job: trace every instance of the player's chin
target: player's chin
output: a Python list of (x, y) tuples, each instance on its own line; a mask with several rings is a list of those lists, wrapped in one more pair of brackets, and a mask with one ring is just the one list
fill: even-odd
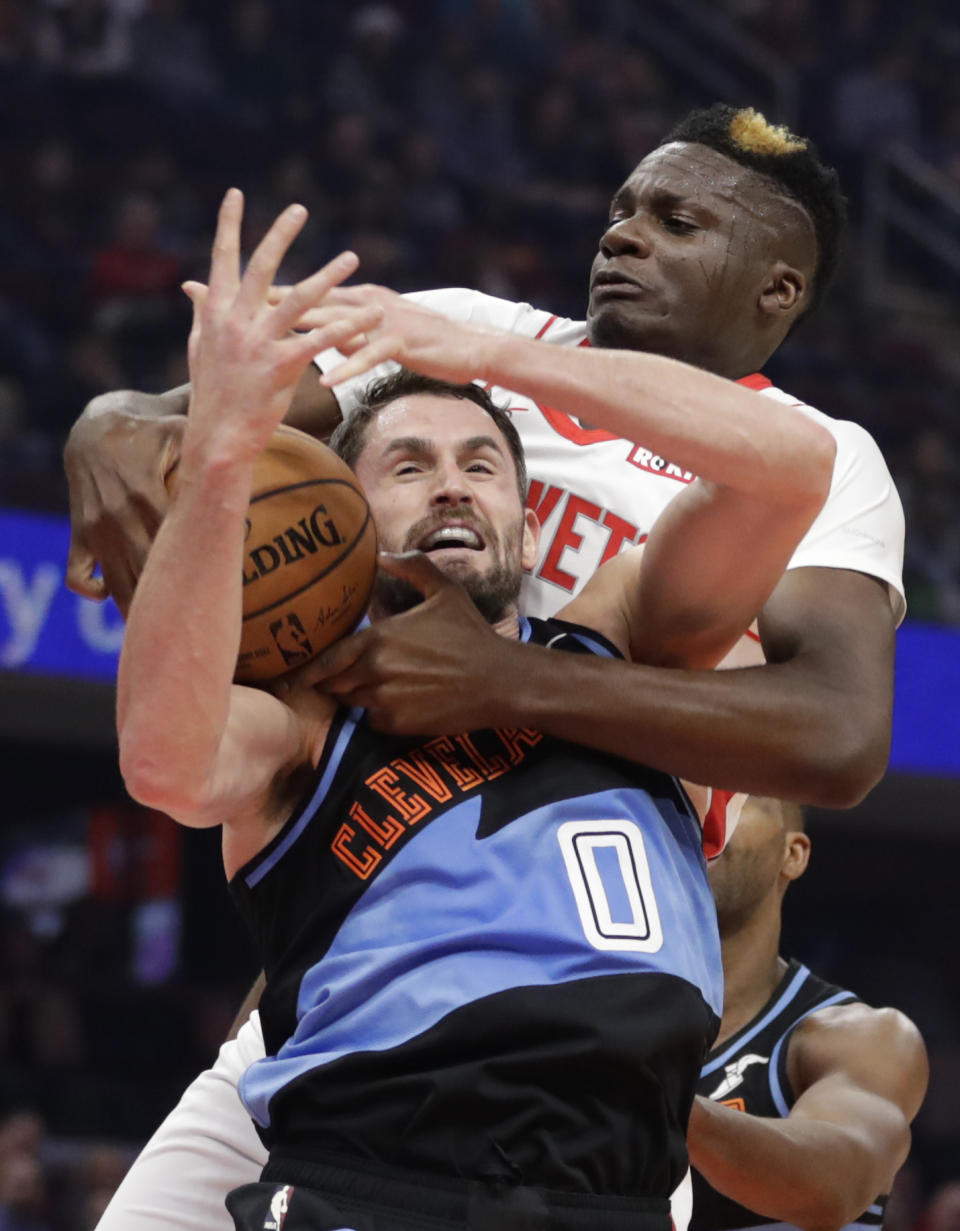
[(463, 583), (464, 579), (470, 577), (482, 578), (492, 567), (486, 548), (480, 551), (461, 547), (435, 549), (427, 553), (427, 558), (444, 574)]
[(612, 298), (595, 303), (591, 300), (587, 317), (587, 325), (590, 341), (593, 346), (618, 349), (655, 350), (661, 349), (671, 330), (669, 315), (663, 308), (646, 301)]

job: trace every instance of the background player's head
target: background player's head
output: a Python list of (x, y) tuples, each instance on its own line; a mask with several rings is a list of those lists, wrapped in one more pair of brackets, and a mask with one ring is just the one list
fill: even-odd
[[(521, 443), (508, 414), (495, 405), (487, 392), (474, 384), (453, 385), (402, 370), (376, 381), (368, 388), (360, 406), (334, 433), (330, 445), (355, 471), (367, 497), (376, 524), (381, 549), (392, 552), (424, 551), (439, 569), (462, 584), (483, 616), (492, 624), (515, 612), (524, 568), (534, 565), (539, 527), (535, 515), (525, 509), (526, 473)], [(421, 595), (403, 580), (380, 573), (372, 599), (371, 612), (380, 617), (405, 610), (419, 602)]]
[(781, 902), (788, 886), (806, 871), (810, 850), (810, 840), (805, 831), (803, 811), (798, 805), (773, 799), (751, 796), (746, 802), (737, 828), (722, 854), (712, 861), (709, 867), (709, 877), (716, 904), (721, 937), (736, 932), (762, 912), (768, 912), (772, 920), (779, 921)]
[(760, 369), (799, 318), (819, 305), (832, 278), (845, 219), (845, 204), (835, 172), (821, 163), (813, 144), (774, 124), (752, 109), (719, 105), (691, 113), (634, 170), (612, 200), (609, 223), (593, 265), (588, 316), (589, 333), (594, 344), (654, 351), (736, 378)]

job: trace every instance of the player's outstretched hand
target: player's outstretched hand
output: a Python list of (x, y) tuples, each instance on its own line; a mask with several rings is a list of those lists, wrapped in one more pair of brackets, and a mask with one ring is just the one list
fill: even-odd
[(225, 460), (256, 457), (286, 413), (303, 372), (318, 351), (341, 343), (379, 322), (380, 313), (375, 304), (346, 310), (337, 321), (304, 333), (291, 332), (296, 321), (356, 269), (357, 259), (353, 253), (343, 253), (296, 286), (281, 304), (271, 304), (267, 294), (286, 252), (306, 221), (307, 211), (300, 205), (290, 205), (275, 221), (257, 247), (242, 275), (240, 267), (240, 239), (244, 198), (238, 189), (229, 189), (221, 205), (211, 258), (210, 277), (205, 293), (194, 293), (192, 283), (184, 286), (194, 303), (194, 318), (188, 346), (192, 388), (185, 451), (215, 447)]
[(315, 685), (345, 705), (366, 708), (372, 726), (387, 733), (409, 735), (440, 735), (511, 723), (503, 705), (507, 691), (503, 683), (517, 667), (513, 660), (520, 647), (517, 642), (497, 634), (481, 616), (460, 585), (442, 574), (424, 553), (417, 552), (400, 555), (379, 554), (380, 569), (406, 581), (424, 596), (422, 602), (403, 614), (379, 620), (359, 632), (340, 641), (290, 678), (299, 686)]

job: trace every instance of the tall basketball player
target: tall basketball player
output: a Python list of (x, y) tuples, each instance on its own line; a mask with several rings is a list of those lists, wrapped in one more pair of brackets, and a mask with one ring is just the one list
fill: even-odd
[[(278, 264), (306, 214), (295, 206), (277, 220), (240, 277), (241, 194), (229, 192), (220, 211), (208, 292), (197, 309), (189, 348), (193, 388), (176, 498), (150, 552), (129, 615), (118, 680), (119, 757), (131, 794), (193, 827), (222, 826), (224, 863), (236, 901), (252, 926), (267, 979), (261, 1010), (267, 1054), (243, 1078), (242, 1095), (271, 1149), (263, 1179), (230, 1194), (237, 1229), (419, 1231), (424, 1222), (452, 1230), (580, 1231), (584, 1227), (670, 1231), (669, 1197), (686, 1168), (685, 1129), (699, 1061), (716, 1028), (720, 978), (718, 940), (701, 844), (723, 845), (723, 831), (700, 832), (711, 816), (676, 779), (608, 752), (597, 753), (528, 727), (477, 727), (442, 740), (381, 733), (377, 697), (336, 707), (303, 676), (272, 693), (233, 684), (241, 627), (241, 569), (254, 461), (285, 411), (311, 340), (290, 332), (291, 304), (323, 290), (324, 271), (274, 309), (264, 301)], [(545, 376), (557, 405), (578, 405), (585, 382), (622, 428), (666, 444), (701, 474), (657, 521), (645, 546), (612, 558), (553, 622), (522, 619), (518, 607), (522, 570), (534, 562), (539, 522), (525, 504), (521, 446), (509, 418), (478, 388), (387, 377), (334, 439), (361, 479), (383, 544), (418, 555), (389, 563), (374, 595), (365, 652), (377, 655), (376, 632), (445, 594), (480, 661), (502, 644), (513, 651), (505, 686), (534, 658), (634, 657), (701, 669), (716, 665), (759, 609), (827, 496), (836, 450), (832, 433), (812, 416), (768, 411), (736, 385), (660, 357), (571, 352)], [(539, 345), (440, 319), (436, 362), (510, 372), (514, 361), (539, 367)], [(360, 367), (383, 321), (363, 307), (346, 312), (365, 332), (346, 346)], [(457, 671), (458, 650), (437, 645), (433, 671)], [(765, 468), (759, 477), (739, 454), (748, 437)], [(716, 584), (735, 565), (742, 584), (731, 592)], [(724, 420), (710, 422), (712, 402), (727, 400)], [(403, 304), (414, 330), (424, 310)]]
[[(634, 171), (615, 195), (593, 268), (586, 324), (465, 290), (429, 292), (414, 299), (454, 317), (542, 339), (552, 350), (592, 344), (671, 356), (738, 381), (769, 405), (798, 406), (797, 400), (774, 388), (758, 371), (799, 320), (820, 304), (835, 268), (845, 211), (835, 174), (820, 162), (813, 146), (751, 111), (719, 106), (689, 116)], [(828, 502), (763, 611), (758, 631), (770, 670), (705, 675), (653, 674), (630, 701), (647, 723), (649, 761), (702, 782), (833, 807), (851, 805), (876, 783), (885, 768), (891, 732), (894, 627), (902, 616), (902, 514), (893, 483), (874, 443), (860, 427), (835, 424), (838, 454)], [(688, 485), (692, 473), (667, 452), (619, 438), (619, 428), (593, 409), (581, 419), (507, 386), (493, 392), (506, 398), (525, 446), (531, 483), (527, 499), (544, 527), (536, 563), (525, 583), (524, 603), (531, 614), (550, 615), (577, 593), (602, 561), (644, 538), (659, 512)], [(179, 449), (188, 390), (155, 397), (131, 392), (107, 395), (91, 404), (72, 433), (66, 454), (75, 534), (68, 578), (74, 587), (95, 598), (111, 590), (125, 607), (167, 499), (163, 476)], [(298, 391), (292, 422), (325, 436), (354, 403), (349, 386), (337, 389), (338, 403), (310, 372)], [(99, 559), (103, 581), (92, 575)]]
[[(738, 380), (771, 409), (799, 405), (757, 372), (799, 319), (818, 305), (833, 273), (844, 211), (834, 175), (821, 165), (811, 145), (749, 112), (719, 107), (690, 117), (635, 169), (615, 198), (595, 263), (587, 324), (470, 291), (438, 291), (414, 298), (448, 314), (542, 339), (549, 353), (586, 343), (671, 355)], [(761, 613), (758, 636), (771, 663), (764, 671), (734, 670), (720, 674), (643, 668), (642, 687), (624, 687), (620, 701), (645, 728), (644, 755), (651, 764), (684, 772), (692, 779), (833, 806), (853, 803), (878, 779), (886, 763), (891, 714), (893, 631), (902, 614), (902, 516), (894, 487), (876, 447), (861, 428), (833, 423), (838, 452), (829, 500)], [(528, 500), (543, 525), (537, 563), (525, 581), (525, 601), (536, 615), (551, 616), (580, 589), (600, 563), (645, 537), (658, 513), (688, 487), (693, 474), (668, 453), (621, 438), (596, 407), (583, 419), (505, 386), (493, 392), (508, 405), (525, 445), (530, 477)], [(70, 584), (95, 598), (111, 589), (124, 606), (167, 497), (162, 477), (180, 448), (188, 390), (155, 397), (127, 392), (96, 398), (74, 429), (67, 453), (74, 526)], [(146, 1150), (104, 1221), (104, 1231), (169, 1226), (206, 1229), (217, 1224), (226, 1188), (258, 1173), (263, 1153), (235, 1094), (239, 1073), (264, 1052), (255, 1019), (191, 1088)], [(337, 402), (310, 372), (298, 390), (293, 422), (323, 435), (356, 404), (350, 386), (336, 388)], [(593, 687), (568, 689), (558, 700), (569, 714), (595, 705)], [(538, 699), (544, 706), (569, 676), (555, 672)], [(96, 559), (103, 563), (104, 584), (92, 578)], [(589, 662), (591, 673), (610, 664)]]

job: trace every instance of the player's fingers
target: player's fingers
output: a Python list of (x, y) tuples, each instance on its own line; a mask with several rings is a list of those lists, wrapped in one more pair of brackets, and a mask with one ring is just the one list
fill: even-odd
[(190, 300), (194, 307), (201, 306), (206, 299), (208, 292), (208, 287), (204, 283), (192, 280), (187, 280), (181, 284), (181, 288)]
[(321, 352), (331, 348), (343, 349), (352, 344), (357, 337), (367, 339), (366, 330), (376, 328), (381, 310), (373, 307), (349, 316), (342, 316), (321, 328), (315, 328), (306, 333), (293, 335), (280, 345), (289, 350), (294, 362), (308, 361)]
[(441, 592), (459, 588), (455, 582), (441, 572), (425, 553), (418, 551), (399, 553), (389, 553), (380, 551), (377, 558), (378, 569), (407, 582), (420, 592), (425, 599)]
[(296, 327), (307, 309), (315, 306), (328, 295), (331, 290), (353, 274), (357, 269), (359, 260), (354, 252), (346, 251), (334, 258), (321, 269), (292, 288), (276, 308), (273, 315), (276, 332), (281, 333)]
[(65, 582), (68, 588), (75, 593), (92, 600), (101, 601), (107, 597), (107, 588), (103, 578), (94, 575), (97, 562), (91, 551), (74, 536), (70, 544)]
[(374, 339), (364, 346), (343, 363), (322, 376), (320, 383), (330, 387), (363, 374), (372, 368), (389, 359), (393, 359), (403, 363), (404, 355), (404, 344), (401, 338), (394, 334), (386, 333)]
[(369, 629), (364, 629), (359, 632), (339, 640), (297, 671), (289, 674), (298, 684), (307, 687), (323, 684), (335, 677), (342, 676), (362, 658), (368, 647), (369, 641)]
[(266, 300), (267, 292), (288, 249), (306, 222), (308, 215), (304, 206), (292, 203), (277, 217), (253, 253), (242, 278), (235, 305), (243, 312), (253, 315), (262, 308)]
[(208, 302), (219, 304), (230, 302), (235, 294), (239, 285), (240, 235), (244, 204), (243, 195), (238, 188), (230, 188), (224, 196), (219, 210), (216, 230), (211, 255)]

